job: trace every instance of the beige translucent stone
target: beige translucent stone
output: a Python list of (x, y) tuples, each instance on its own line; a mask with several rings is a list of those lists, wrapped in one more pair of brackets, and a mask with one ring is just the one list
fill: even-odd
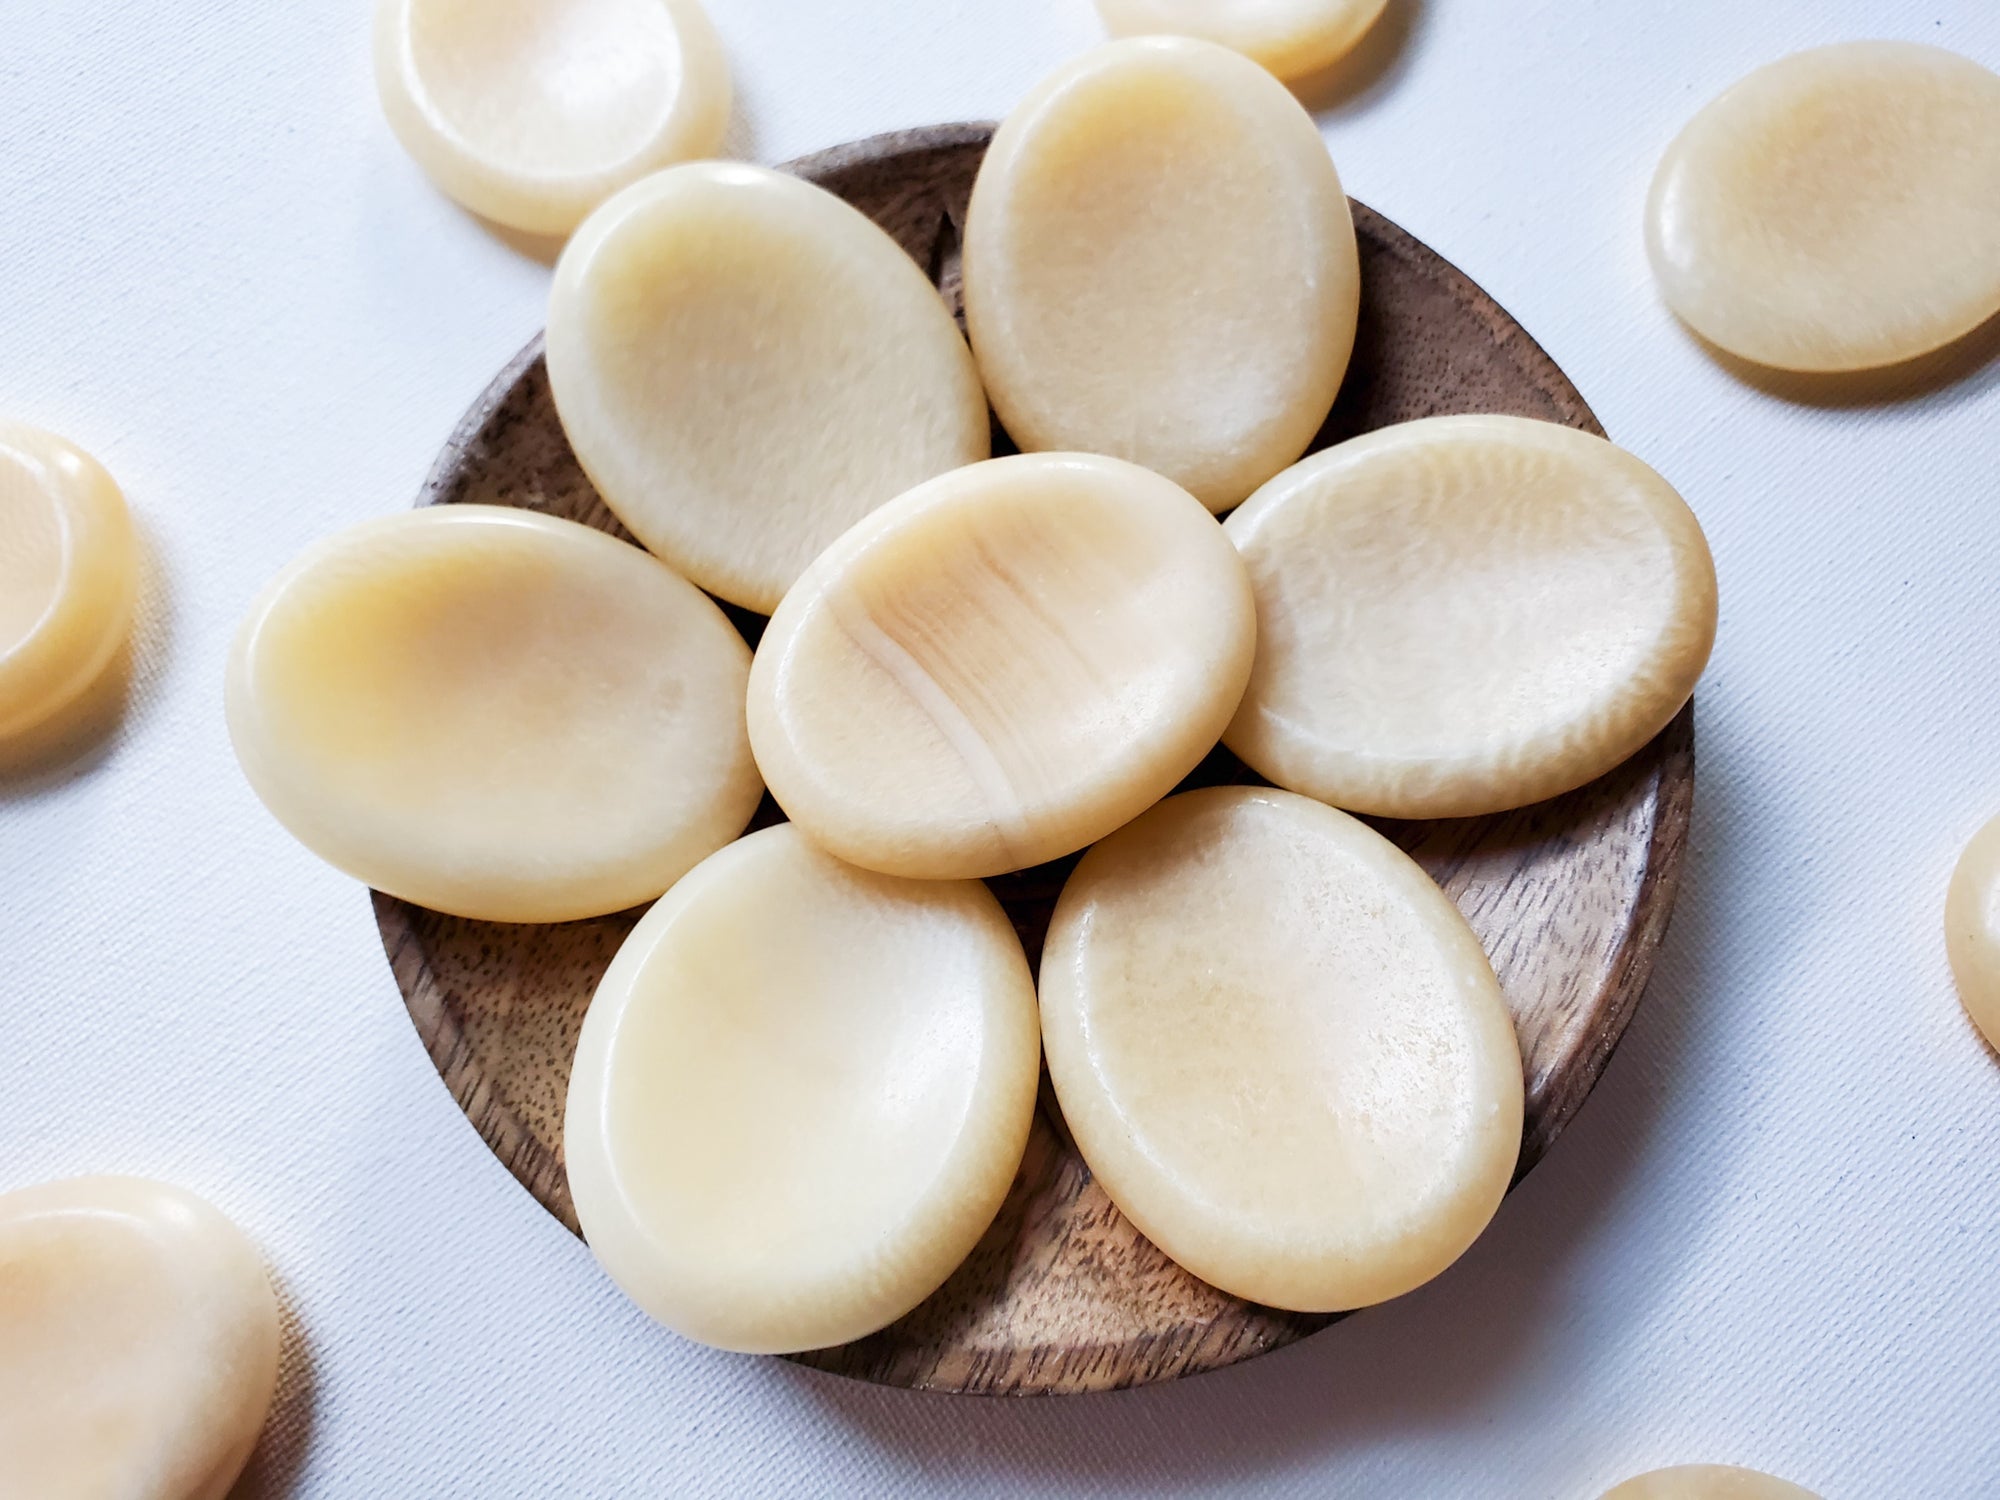
[(1294, 80), (1328, 67), (1355, 47), (1385, 9), (1386, 0), (1097, 0), (1099, 11), (1112, 34), (1125, 37), (1167, 34), (1201, 38), (1246, 54), (1281, 79)]
[(749, 650), (714, 602), (642, 550), (580, 525), (515, 509), (462, 505), (411, 511), (361, 524), (310, 549), (265, 590), (242, 625), (229, 663), (227, 709), (237, 755), (254, 789), (285, 827), (323, 858), (377, 888), (441, 911), (494, 921), (549, 922), (602, 914), (649, 900), (745, 826), (761, 794), (742, 719)]
[(1601, 1500), (1818, 1500), (1817, 1496), (1803, 1488), (1748, 1469), (1713, 1465), (1689, 1465), (1655, 1471), (1621, 1483), (1605, 1493)]
[(851, 863), (915, 878), (982, 877), (1060, 857), (1113, 830), (1168, 792), (1211, 749), (1241, 696), (1254, 649), (1254, 609), (1242, 566), (1219, 526), (1186, 492), (1158, 476), (1109, 457), (1051, 454), (1001, 458), (932, 480), (877, 511), (819, 558), (773, 616), (750, 673), (751, 744), (775, 798), (812, 838)]
[(844, 1343), (891, 1323), (941, 1284), (981, 1237), (1003, 1200), (1024, 1152), (1039, 1077), (1034, 983), (1018, 938), (994, 897), (976, 882), (913, 882), (861, 871), (818, 850), (793, 827), (782, 824), (738, 841), (691, 872), (639, 922), (607, 972), (584, 1020), (568, 1094), (565, 1145), (570, 1185), (585, 1238), (612, 1278), (649, 1314), (687, 1337), (746, 1352), (787, 1352)]
[(987, 392), (1009, 433), (1024, 451), (1072, 449), (1125, 457), (1177, 481), (1217, 512), (1233, 505), (1303, 452), (1331, 407), (1352, 353), (1360, 281), (1354, 229), (1340, 181), (1312, 119), (1275, 78), (1239, 54), (1203, 41), (1153, 36), (1110, 43), (1067, 63), (1032, 91), (999, 128), (976, 181), (964, 234), (963, 269), (967, 322)]
[(270, 1407), (279, 1366), (279, 1311), (257, 1250), (230, 1221), (202, 1200), (176, 1188), (134, 1178), (102, 1177), (55, 1182), (0, 1195), (0, 1492), (11, 1497), (142, 1497), (146, 1500), (221, 1500), (245, 1465)]
[(1946, 928), (1948, 954), (1963, 1006), (1989, 1044), (2000, 1051), (2000, 817), (1986, 824), (1966, 847), (1954, 872), (1947, 895)]
[(608, 203), (574, 238), (558, 265), (548, 318), (547, 361), (555, 401), (576, 454), (609, 505), (641, 541), (703, 587), (733, 603), (768, 614), (816, 553), (869, 511), (921, 480), (989, 455), (988, 412), (966, 344), (928, 276), (880, 228), (833, 195), (785, 174), (742, 165), (696, 164), (657, 175)]
[(1641, 461), (1599, 438), (1551, 424), (1496, 415), (1423, 419), (1371, 433), (1310, 457), (1271, 482), (1225, 523), (1253, 577), (1260, 623), (1256, 669), (1225, 743), (1270, 781), (1353, 811), (1396, 817), (1456, 817), (1520, 806), (1570, 790), (1609, 770), (1645, 744), (1686, 702), (1710, 652), (1716, 621), (1716, 576), (1699, 523), (1671, 487)]
[(46, 724), (79, 698), (101, 674), (129, 631), (138, 578), (138, 548), (130, 517), (117, 485), (97, 462), (55, 434), (0, 420), (0, 740)]
[(1194, 1274), (1235, 1295), (1282, 1308), (1321, 1312), (1364, 1306), (1405, 1293), (1444, 1270), (1478, 1236), (1502, 1200), (1519, 1152), (1524, 1107), (1521, 1057), (1496, 978), (1465, 920), (1415, 863), (1367, 825), (1312, 800), (1270, 788), (1221, 787), (1174, 796), (1087, 852), (1060, 896), (1039, 973), (1043, 1034), (1050, 1076), (1077, 1148), (1114, 1202), (1155, 1245)]
[(1648, 248), (1665, 300), (1694, 331), (1729, 353), (1772, 367), (1817, 373), (1871, 368), (1907, 360), (1954, 341), (2000, 311), (2000, 76), (1967, 59), (1930, 46), (1887, 41), (1846, 43), (1799, 53), (1752, 73), (1697, 114), (1667, 151), (1653, 182), (1647, 216)]
[(720, 146), (730, 113), (731, 87), (722, 47), (699, 0), (378, 0), (375, 32), (375, 69), (383, 107), (396, 136), (441, 189), (465, 206), (500, 223), (539, 234), (566, 234), (615, 191), (668, 164), (713, 155)]

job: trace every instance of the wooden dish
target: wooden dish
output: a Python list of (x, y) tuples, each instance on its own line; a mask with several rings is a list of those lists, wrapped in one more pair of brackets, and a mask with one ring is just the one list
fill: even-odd
[[(1032, 1139), (1010, 1196), (984, 1241), (939, 1292), (895, 1325), (851, 1345), (795, 1356), (808, 1366), (885, 1384), (968, 1393), (1043, 1394), (1115, 1389), (1216, 1369), (1297, 1340), (1335, 1320), (1254, 1306), (1210, 1288), (1171, 1264), (1114, 1209), (1071, 1146), (1045, 1077)], [(1539, 1160), (1585, 1099), (1632, 1014), (1667, 923), (1681, 865), (1693, 788), (1692, 706), (1631, 761), (1576, 793), (1520, 811), (1477, 819), (1380, 825), (1437, 878), (1485, 942), (1514, 1014), (1526, 1066), (1527, 1112), (1519, 1173)], [(374, 904), (384, 945), (413, 1020), (448, 1088), (501, 1161), (564, 1225), (577, 1228), (562, 1168), (562, 1120), (571, 1053), (591, 993), (638, 912), (555, 926), (510, 926), (448, 917), (377, 893)], [(1354, 366), (1315, 447), (1394, 422), (1454, 412), (1508, 412), (1600, 431), (1584, 402), (1545, 353), (1469, 279), (1378, 214), (1356, 203), (1364, 297)], [(567, 516), (626, 537), (579, 469), (555, 416), (538, 339), (496, 378), (448, 441), (418, 503), (497, 502)], [(958, 228), (991, 126), (974, 123), (886, 135), (804, 158), (788, 168), (852, 201), (898, 239), (958, 309)], [(1070, 861), (993, 881), (1036, 958), (1044, 926)], [(1220, 750), (1190, 779), (1196, 784), (1255, 779)], [(762, 620), (731, 611), (753, 641)], [(760, 823), (780, 817), (767, 798)]]

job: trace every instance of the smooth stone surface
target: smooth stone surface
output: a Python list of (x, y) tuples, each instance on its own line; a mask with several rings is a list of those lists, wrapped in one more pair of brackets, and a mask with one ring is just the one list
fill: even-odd
[(1033, 980), (1020, 943), (996, 899), (976, 882), (911, 882), (858, 870), (816, 849), (794, 826), (780, 825), (743, 838), (690, 873), (635, 926), (598, 988), (580, 1034), (566, 1114), (568, 1180), (587, 1242), (613, 1279), (649, 1314), (687, 1337), (738, 1351), (787, 1352), (838, 1344), (870, 1333), (910, 1310), (947, 1278), (991, 1223), (1021, 1160), (1036, 1095), (1038, 1051)]
[(440, 188), (467, 208), (497, 222), (536, 234), (567, 234), (611, 194), (663, 166), (717, 153), (728, 123), (732, 90), (722, 46), (699, 0), (378, 0), (375, 28), (375, 69), (382, 106), (398, 139)]
[(991, 426), (967, 344), (927, 276), (886, 233), (833, 195), (785, 173), (733, 164), (695, 164), (657, 175), (608, 203), (574, 238), (557, 267), (548, 318), (547, 357), (551, 385), (570, 443), (609, 507), (641, 541), (709, 592), (767, 614), (815, 555), (874, 508), (926, 478), (989, 456)]
[(135, 1178), (95, 1177), (48, 1183), (0, 1195), (0, 1494), (23, 1497), (113, 1497), (149, 1500), (222, 1500), (249, 1457), (273, 1397), (279, 1366), (279, 1313), (259, 1253), (218, 1210), (181, 1189)]
[(772, 616), (751, 669), (749, 696), (750, 739), (765, 779), (785, 812), (823, 847), (860, 866), (915, 878), (970, 878), (997, 874), (1054, 859), (1100, 838), (1164, 796), (1211, 749), (1240, 699), (1254, 649), (1254, 609), (1245, 572), (1222, 530), (1193, 498), (1167, 480), (1116, 459), (1070, 453), (1004, 457), (936, 478), (877, 511), (820, 556)]
[(1204, 41), (1154, 36), (1109, 43), (1067, 63), (1036, 87), (997, 130), (972, 194), (962, 248), (966, 320), (987, 392), (1008, 433), (1024, 451), (1076, 449), (1129, 459), (1177, 481), (1217, 512), (1234, 505), (1305, 450), (1336, 398), (1354, 343), (1360, 285), (1356, 241), (1347, 198), (1313, 119), (1270, 74), (1237, 53)]
[(1127, 37), (1167, 34), (1200, 38), (1244, 53), (1281, 79), (1294, 80), (1326, 68), (1352, 50), (1380, 17), (1388, 0), (1097, 0), (1098, 11), (1113, 35)]
[(1990, 1045), (2000, 1051), (2000, 816), (1982, 827), (1965, 849), (1955, 869), (1948, 889), (1945, 918), (1948, 955), (1961, 1001), (1971, 1019)]
[(109, 474), (93, 459), (62, 438), (19, 423), (0, 421), (0, 740), (45, 725), (80, 698), (104, 670), (129, 632), (138, 582), (138, 544), (123, 497)]
[(1817, 1496), (1801, 1487), (1752, 1470), (1719, 1465), (1688, 1465), (1655, 1471), (1621, 1483), (1605, 1493), (1601, 1500), (1818, 1500)]
[(1799, 53), (1755, 71), (1700, 111), (1670, 146), (1653, 181), (1647, 212), (1648, 252), (1666, 302), (1695, 332), (1729, 353), (1766, 366), (1805, 372), (1853, 371), (1898, 363), (1943, 347), (2000, 313), (2000, 75), (1943, 49), (1903, 42), (1843, 43)]
[(1505, 1195), (1520, 1148), (1524, 1098), (1521, 1054), (1498, 981), (1467, 921), (1413, 860), (1359, 820), (1297, 795), (1269, 788), (1219, 787), (1174, 796), (1090, 850), (1062, 890), (1039, 971), (1047, 1069), (1077, 1148), (1114, 1202), (1153, 1243), (1192, 1273), (1234, 1295), (1288, 1310), (1330, 1313), (1405, 1294), (1445, 1269), (1481, 1232)]
[(746, 825), (761, 794), (742, 719), (749, 650), (717, 606), (656, 558), (585, 526), (508, 508), (460, 505), (366, 521), (311, 548), (263, 591), (240, 628), (228, 668), (227, 710), (237, 756), (252, 786), (281, 823), (318, 855), (369, 884), (447, 912), (499, 921), (552, 922), (606, 913), (652, 899)]
[(1225, 743), (1271, 782), (1356, 812), (1407, 818), (1467, 817), (1526, 805), (1575, 788), (1609, 771), (1653, 738), (1688, 700), (1713, 645), (1717, 606), (1714, 568), (1698, 521), (1673, 489), (1643, 462), (1600, 438), (1553, 424), (1506, 416), (1446, 416), (1382, 429), (1312, 456), (1265, 486), (1224, 525), (1248, 565), (1258, 601), (1259, 652), (1249, 688)]

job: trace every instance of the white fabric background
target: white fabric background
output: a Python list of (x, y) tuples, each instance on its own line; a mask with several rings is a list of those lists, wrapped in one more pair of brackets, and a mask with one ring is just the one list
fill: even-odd
[[(488, 1155), (439, 1084), (400, 1006), (361, 889), (317, 863), (263, 814), (234, 768), (221, 720), (221, 666), (234, 622), (257, 586), (313, 537), (408, 503), (442, 438), (475, 392), (538, 326), (549, 272), (443, 201), (396, 148), (374, 105), (363, 0), (8, 0), (0, 70), (0, 410), (74, 436), (123, 480), (153, 554), (133, 704), (113, 740), (75, 766), (0, 787), (0, 1188), (94, 1169), (156, 1173), (213, 1197), (265, 1244), (307, 1351), (245, 1490), (252, 1495), (1226, 1494), (1587, 1499), (1637, 1469), (1694, 1459), (1766, 1466), (1841, 1500), (2000, 1495), (2000, 1071), (1953, 1002), (1940, 939), (1941, 894), (1956, 851), (1999, 801), (2000, 358), (1914, 400), (1783, 399), (1720, 370), (1663, 313), (1646, 276), (1638, 217), (1652, 162), (1690, 111), (1754, 65), (1817, 41), (1882, 34), (1933, 40), (2000, 66), (2000, 10), (1989, 0), (1393, 0), (1386, 42), (1320, 116), (1347, 184), (1483, 282), (1560, 360), (1610, 429), (1680, 486), (1709, 529), (1724, 589), (1720, 642), (1701, 691), (1697, 843), (1662, 965), (1623, 1048), (1567, 1137), (1450, 1275), (1291, 1350), (1180, 1386), (1100, 1398), (1017, 1403), (911, 1396), (691, 1347), (647, 1325)], [(1087, 0), (710, 0), (741, 80), (734, 150), (767, 161), (892, 127), (1000, 114), (1038, 74), (1099, 35)]]

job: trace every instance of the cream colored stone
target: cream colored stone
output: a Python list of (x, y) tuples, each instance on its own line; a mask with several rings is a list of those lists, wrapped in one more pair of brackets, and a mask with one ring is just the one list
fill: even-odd
[(570, 1186), (586, 1240), (611, 1276), (647, 1313), (689, 1338), (744, 1352), (787, 1352), (847, 1342), (892, 1322), (938, 1287), (979, 1240), (1002, 1202), (1024, 1152), (1039, 1076), (1033, 981), (1019, 940), (995, 898), (976, 882), (912, 882), (857, 870), (816, 849), (792, 826), (782, 825), (745, 837), (698, 866), (639, 922), (604, 977), (583, 1023), (568, 1095), (565, 1145)]
[(227, 709), (237, 755), (254, 789), (285, 827), (323, 858), (375, 887), (437, 910), (495, 921), (550, 922), (601, 914), (651, 900), (746, 825), (761, 794), (742, 719), (749, 650), (715, 604), (651, 555), (573, 522), (508, 508), (456, 504), (364, 522), (312, 548), (276, 579), (251, 607), (229, 664)]
[(1359, 43), (1383, 12), (1387, 0), (1097, 0), (1098, 10), (1113, 35), (1127, 37), (1166, 34), (1196, 37), (1242, 52), (1283, 80), (1294, 80), (1322, 70), (1346, 55)]
[(742, 165), (696, 164), (656, 175), (608, 203), (575, 237), (558, 264), (548, 317), (547, 366), (561, 420), (578, 457), (607, 503), (641, 541), (704, 588), (735, 604), (767, 613), (818, 552), (867, 513), (913, 484), (990, 454), (989, 415), (966, 344), (930, 280), (888, 235), (834, 195), (784, 174)]
[(1689, 1465), (1655, 1471), (1621, 1483), (1603, 1495), (1602, 1500), (1818, 1500), (1817, 1496), (1803, 1488), (1748, 1469), (1711, 1465)]
[(1849, 371), (1898, 363), (1947, 345), (2000, 311), (2000, 76), (1950, 51), (1905, 42), (1854, 42), (1804, 51), (1753, 72), (1698, 113), (1670, 147), (1654, 179), (1647, 212), (1647, 247), (1666, 302), (1697, 333), (1729, 353), (1767, 366), (1807, 372)]
[(865, 867), (919, 879), (987, 876), (1053, 859), (1108, 833), (1166, 794), (1213, 746), (1241, 696), (1254, 649), (1254, 609), (1243, 569), (1221, 528), (1183, 489), (1133, 465), (1098, 456), (1047, 454), (1001, 458), (948, 474), (908, 492), (855, 527), (818, 558), (772, 617), (750, 672), (749, 718), (752, 746), (773, 794), (800, 828), (833, 853)]
[(1024, 451), (1076, 449), (1127, 458), (1177, 481), (1217, 512), (1232, 506), (1302, 453), (1332, 406), (1351, 354), (1360, 295), (1356, 242), (1346, 196), (1312, 118), (1271, 75), (1234, 52), (1200, 40), (1156, 36), (1110, 43), (1067, 63), (1035, 88), (999, 128), (974, 186), (962, 250), (967, 327), (989, 395), (1009, 433)]
[(379, 94), (389, 122), (403, 145), (445, 193), (487, 218), (534, 234), (566, 234), (616, 191), (668, 164), (716, 154), (728, 122), (732, 90), (721, 44), (699, 0), (377, 0), (375, 62)]
[(2000, 816), (1985, 824), (1969, 843), (1955, 869), (1948, 891), (1945, 917), (1948, 954), (1961, 1000), (1968, 1014), (1990, 1045), (2000, 1051)]
[(97, 1177), (49, 1183), (0, 1195), (0, 1494), (43, 1500), (98, 1497), (138, 1500), (222, 1500), (250, 1456), (274, 1394), (280, 1351), (278, 1307), (255, 1246), (220, 1212), (183, 1190), (135, 1178)]
[(1502, 1199), (1520, 1151), (1524, 1082), (1515, 1033), (1493, 972), (1465, 920), (1415, 863), (1365, 824), (1304, 797), (1269, 788), (1221, 787), (1173, 796), (1085, 854), (1058, 900), (1039, 974), (1043, 1032), (1050, 1076), (1077, 1148), (1114, 1202), (1153, 1243), (1192, 1273), (1233, 1294), (1281, 1308), (1323, 1312), (1367, 1305), (1405, 1293), (1443, 1271), (1479, 1235)]
[(138, 579), (138, 544), (119, 487), (97, 462), (55, 434), (0, 420), (0, 740), (45, 725), (79, 699), (104, 670), (129, 632)]
[(1225, 523), (1250, 570), (1258, 601), (1259, 650), (1249, 689), (1225, 739), (1230, 748), (1271, 781), (1355, 812), (1429, 819), (1486, 813), (1546, 799), (1596, 778), (1642, 747), (1686, 702), (1711, 650), (1717, 609), (1714, 569), (1700, 526), (1681, 498), (1648, 466), (1602, 439), (1551, 424), (1504, 416), (1449, 416), (1382, 429), (1314, 455), (1273, 480)]

